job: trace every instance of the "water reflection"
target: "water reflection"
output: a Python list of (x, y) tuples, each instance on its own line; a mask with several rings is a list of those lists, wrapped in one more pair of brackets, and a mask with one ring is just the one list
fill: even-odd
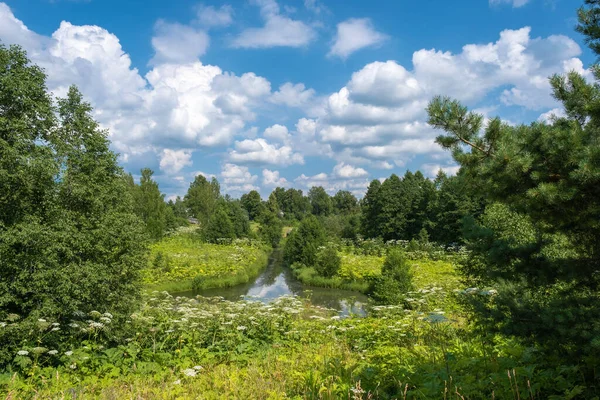
[(195, 292), (191, 291), (177, 293), (173, 295), (192, 297), (199, 295), (208, 297), (219, 296), (231, 301), (242, 299), (268, 302), (284, 295), (294, 295), (310, 299), (312, 304), (337, 310), (343, 316), (353, 313), (360, 315), (366, 315), (367, 296), (358, 292), (343, 290), (306, 286), (297, 280), (289, 269), (282, 266), (281, 251), (276, 251), (271, 256), (267, 268), (253, 281), (230, 288), (222, 288), (208, 289)]

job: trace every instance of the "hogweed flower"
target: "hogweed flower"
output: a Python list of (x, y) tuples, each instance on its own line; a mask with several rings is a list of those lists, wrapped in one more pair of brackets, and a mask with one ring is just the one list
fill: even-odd
[(183, 371), (184, 375), (188, 376), (189, 377), (195, 377), (197, 375), (197, 371), (194, 369), (192, 369), (188, 368)]
[(25, 356), (29, 354), (30, 353), (26, 350), (21, 350), (17, 352), (17, 355), (21, 356)]

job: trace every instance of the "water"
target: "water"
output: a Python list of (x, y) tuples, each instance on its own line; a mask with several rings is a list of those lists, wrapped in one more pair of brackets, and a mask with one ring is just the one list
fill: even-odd
[(310, 299), (312, 304), (337, 310), (342, 317), (352, 313), (365, 316), (368, 297), (361, 293), (352, 291), (308, 286), (297, 280), (289, 269), (282, 266), (280, 252), (274, 252), (270, 258), (268, 266), (255, 280), (229, 288), (219, 288), (173, 293), (178, 296), (194, 297), (198, 295), (208, 297), (219, 296), (232, 301), (243, 299), (268, 302), (284, 295), (294, 295)]

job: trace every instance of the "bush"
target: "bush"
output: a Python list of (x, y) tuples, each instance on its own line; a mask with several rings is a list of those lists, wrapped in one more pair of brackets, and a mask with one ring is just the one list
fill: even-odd
[(235, 232), (233, 224), (227, 212), (223, 207), (219, 207), (214, 215), (210, 219), (203, 233), (204, 240), (210, 243), (217, 243), (219, 239), (231, 239), (235, 238)]
[(332, 277), (337, 274), (340, 269), (341, 265), (341, 258), (334, 247), (328, 246), (320, 251), (317, 256), (317, 260), (315, 266), (316, 271), (320, 276), (327, 277)]
[(326, 237), (324, 230), (318, 219), (313, 216), (309, 216), (302, 221), (298, 228), (294, 229), (288, 237), (284, 250), (284, 262), (287, 266), (299, 261), (307, 266), (314, 266), (317, 260), (317, 255), (319, 247), (324, 244)]
[(381, 276), (377, 277), (371, 278), (371, 284), (369, 292), (375, 301), (386, 304), (397, 304), (403, 301), (406, 293), (412, 289), (412, 280), (413, 276), (408, 263), (403, 253), (397, 249), (393, 249), (388, 254), (382, 267)]

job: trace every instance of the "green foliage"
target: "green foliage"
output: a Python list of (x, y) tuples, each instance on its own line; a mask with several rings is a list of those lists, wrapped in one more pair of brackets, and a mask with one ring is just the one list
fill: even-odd
[(203, 238), (210, 243), (216, 243), (221, 239), (234, 239), (236, 235), (235, 229), (230, 217), (224, 204), (216, 209), (216, 212), (211, 216), (209, 221), (205, 228), (202, 229)]
[(241, 196), (240, 200), (243, 207), (247, 212), (250, 220), (253, 221), (257, 219), (265, 210), (265, 207), (262, 201), (260, 194), (255, 190), (253, 190), (248, 193)]
[(356, 197), (350, 192), (345, 190), (340, 190), (331, 198), (334, 211), (336, 214), (345, 215), (355, 213), (358, 209), (358, 201)]
[(315, 267), (316, 270), (319, 275), (325, 277), (332, 277), (336, 275), (340, 269), (341, 265), (341, 258), (338, 254), (337, 250), (331, 246), (327, 246), (318, 252)]
[(326, 216), (332, 213), (332, 202), (331, 198), (327, 193), (323, 187), (317, 186), (310, 189), (308, 194), (308, 198), (310, 202), (312, 214), (318, 216)]
[[(471, 303), (482, 325), (491, 330), (517, 335), (530, 343), (540, 343), (548, 354), (576, 360), (583, 365), (597, 364), (600, 359), (600, 319), (599, 276), (600, 254), (600, 221), (597, 217), (600, 213), (600, 110), (597, 100), (600, 96), (600, 88), (597, 83), (589, 83), (579, 74), (572, 72), (565, 76), (553, 76), (550, 81), (556, 99), (563, 103), (567, 117), (555, 119), (549, 123), (535, 122), (529, 125), (508, 126), (496, 118), (483, 127), (483, 116), (470, 112), (457, 101), (440, 97), (433, 99), (428, 108), (429, 124), (444, 131), (436, 141), (450, 151), (461, 166), (462, 173), (475, 192), (497, 203), (489, 206), (480, 221), (467, 221), (468, 242), (473, 254), (463, 268), (474, 285), (493, 286), (499, 293), (490, 300), (473, 297)], [(592, 49), (597, 52), (600, 4), (591, 0), (586, 2), (591, 8), (580, 10), (579, 30), (586, 34)], [(582, 367), (582, 374), (589, 377), (595, 374), (591, 368)], [(596, 80), (600, 77), (596, 66), (594, 72)]]
[(215, 211), (217, 207), (220, 196), (220, 185), (214, 176), (210, 182), (202, 175), (198, 174), (190, 185), (189, 189), (184, 198), (184, 203), (191, 216), (198, 219), (202, 225), (206, 225)]
[[(59, 322), (67, 321), (76, 313), (90, 311), (97, 307), (121, 315), (129, 311), (139, 294), (139, 271), (146, 262), (143, 226), (135, 214), (124, 174), (118, 165), (116, 155), (110, 150), (106, 132), (101, 130), (92, 117), (92, 109), (76, 88), (70, 87), (66, 98), (59, 100), (55, 109), (44, 86), (45, 76), (38, 67), (30, 65), (25, 53), (18, 47), (7, 48), (0, 46), (0, 191), (0, 321), (17, 314), (25, 326), (43, 315)], [(7, 362), (7, 353), (14, 350), (23, 332), (0, 330), (0, 365)]]
[(270, 211), (265, 211), (261, 216), (261, 224), (259, 230), (259, 235), (265, 242), (269, 244), (274, 248), (278, 246), (282, 238), (282, 232), (283, 224), (281, 220), (274, 212)]
[(194, 228), (181, 228), (165, 237), (161, 240), (151, 245), (151, 261), (142, 272), (143, 282), (146, 286), (161, 290), (180, 291), (191, 290), (195, 277), (199, 287), (205, 288), (231, 286), (246, 282), (251, 278), (256, 276), (267, 264), (267, 249), (261, 243), (246, 239), (233, 240), (230, 244), (211, 244), (203, 242), (198, 234), (194, 233)]
[(131, 187), (134, 203), (134, 210), (145, 224), (148, 235), (153, 239), (158, 240), (165, 234), (167, 228), (168, 220), (172, 215), (167, 205), (164, 201), (164, 195), (160, 193), (157, 183), (152, 179), (153, 171), (145, 167), (141, 172), (140, 185), (133, 184)]
[(294, 229), (288, 237), (284, 249), (284, 263), (288, 265), (298, 262), (308, 266), (312, 266), (316, 264), (318, 249), (325, 243), (326, 239), (325, 232), (319, 220), (313, 216), (307, 216), (300, 224), (298, 228)]
[(375, 301), (385, 304), (399, 304), (406, 298), (406, 294), (411, 290), (413, 286), (412, 282), (413, 276), (410, 266), (402, 251), (393, 248), (388, 254), (381, 269), (381, 275), (372, 279), (369, 292)]

